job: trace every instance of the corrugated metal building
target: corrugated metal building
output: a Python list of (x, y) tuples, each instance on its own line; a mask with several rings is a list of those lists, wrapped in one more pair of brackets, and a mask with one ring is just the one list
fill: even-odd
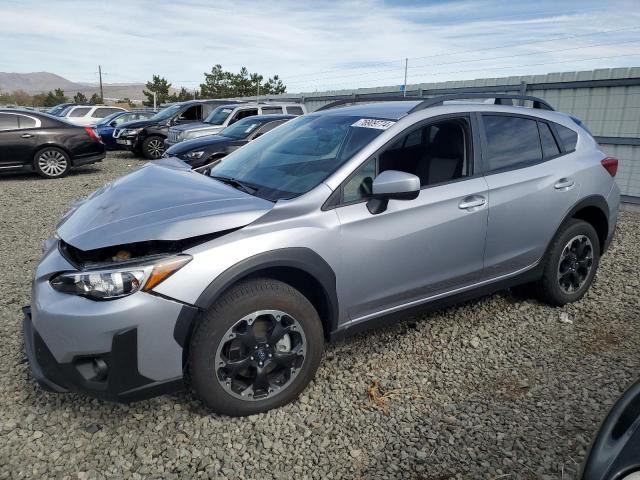
[[(640, 67), (573, 72), (552, 73), (544, 75), (518, 76), (408, 85), (406, 96), (431, 96), (452, 93), (486, 92), (501, 93), (518, 93), (538, 96), (545, 99), (556, 109), (580, 117), (602, 146), (603, 151), (620, 159), (619, 173), (616, 178), (626, 201), (640, 204)], [(312, 111), (325, 104), (340, 98), (363, 97), (370, 95), (399, 95), (400, 86), (383, 87), (270, 96), (274, 100), (296, 100), (304, 102), (308, 110)]]

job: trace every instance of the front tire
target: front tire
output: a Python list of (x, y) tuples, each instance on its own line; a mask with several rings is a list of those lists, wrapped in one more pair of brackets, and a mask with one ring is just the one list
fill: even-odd
[(34, 167), (36, 172), (42, 177), (51, 179), (64, 177), (68, 174), (71, 168), (71, 161), (69, 155), (62, 149), (55, 147), (45, 147), (37, 152), (34, 158)]
[(188, 372), (192, 389), (197, 397), (214, 412), (231, 416), (245, 416), (267, 411), (286, 404), (295, 399), (313, 378), (321, 360), (324, 344), (324, 337), (321, 321), (312, 304), (299, 291), (280, 281), (269, 279), (254, 279), (239, 284), (233, 287), (212, 306), (193, 334), (189, 349)]
[(593, 226), (586, 222), (578, 219), (571, 219), (561, 227), (545, 257), (543, 275), (533, 286), (538, 297), (543, 301), (554, 306), (561, 306), (581, 299), (585, 294), (593, 281), (599, 264), (600, 254), (600, 244), (598, 236)]
[(142, 144), (142, 151), (146, 159), (152, 160), (160, 158), (164, 154), (165, 148), (164, 143), (164, 139), (160, 136), (154, 135), (146, 137)]

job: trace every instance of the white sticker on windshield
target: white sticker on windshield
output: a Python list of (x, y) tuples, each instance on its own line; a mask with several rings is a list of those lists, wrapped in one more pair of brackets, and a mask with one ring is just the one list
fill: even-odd
[(385, 130), (394, 125), (394, 121), (387, 120), (371, 119), (367, 119), (363, 118), (350, 125), (354, 127), (371, 128), (376, 129)]
[(228, 113), (232, 111), (232, 109), (229, 109), (226, 108), (221, 110), (223, 111), (221, 112)]

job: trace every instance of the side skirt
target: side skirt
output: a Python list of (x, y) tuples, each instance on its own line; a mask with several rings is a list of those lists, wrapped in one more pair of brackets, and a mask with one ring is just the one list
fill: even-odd
[(540, 278), (542, 274), (543, 264), (541, 263), (535, 266), (515, 275), (500, 279), (456, 293), (415, 304), (415, 302), (406, 306), (394, 307), (393, 313), (384, 311), (364, 319), (357, 319), (345, 324), (330, 334), (330, 342), (334, 342), (343, 338), (374, 328), (390, 325), (404, 320), (407, 316), (422, 313), (426, 313), (462, 303), (473, 299), (489, 295), (502, 290), (531, 282)]

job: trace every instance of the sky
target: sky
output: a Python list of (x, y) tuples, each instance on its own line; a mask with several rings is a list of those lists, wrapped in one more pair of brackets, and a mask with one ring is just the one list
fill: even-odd
[(328, 0), (311, 2), (287, 0), (242, 1), (172, 0), (114, 0), (97, 2), (89, 0), (0, 0), (0, 72), (22, 72), (48, 71), (77, 82), (97, 82), (98, 64), (102, 65), (104, 83), (146, 82), (154, 73), (165, 77), (176, 87), (196, 88), (203, 80), (203, 73), (219, 62), (227, 70), (236, 71), (244, 66), (267, 77), (278, 73), (291, 93), (403, 84), (407, 60), (407, 84), (604, 68), (640, 66), (640, 0), (590, 1), (534, 0), (425, 1), (395, 0)]

